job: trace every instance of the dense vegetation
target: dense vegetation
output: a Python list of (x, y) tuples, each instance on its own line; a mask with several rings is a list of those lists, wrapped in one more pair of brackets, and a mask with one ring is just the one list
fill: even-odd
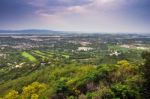
[[(51, 97), (56, 99), (63, 98), (77, 98), (77, 97), (81, 99), (86, 98), (90, 99), (93, 98), (99, 98), (108, 99), (112, 98), (131, 99), (136, 99), (141, 97), (141, 95), (140, 91), (141, 91), (144, 80), (142, 76), (142, 72), (140, 70), (140, 66), (136, 66), (132, 64), (125, 60), (121, 60), (123, 61), (118, 61), (118, 63), (117, 64), (96, 66), (88, 65), (71, 64), (64, 66), (60, 66), (54, 67), (48, 66), (42, 69), (38, 70), (37, 70), (33, 73), (32, 73), (27, 76), (16, 79), (8, 82), (1, 85), (0, 89), (2, 94), (5, 90), (7, 94), (3, 97), (17, 97), (13, 99), (18, 99), (21, 97), (24, 99), (29, 99), (27, 98), (23, 98), (24, 96), (28, 97), (32, 99), (38, 99), (36, 98), (31, 98), (34, 97), (39, 97), (39, 99)], [(7, 91), (8, 88), (11, 88), (12, 91)], [(10, 98), (5, 98), (8, 99)]]

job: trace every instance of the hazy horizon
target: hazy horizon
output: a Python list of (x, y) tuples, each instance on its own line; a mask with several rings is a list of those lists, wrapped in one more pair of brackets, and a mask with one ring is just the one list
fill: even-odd
[(150, 18), (149, 20), (150, 14), (150, 1), (146, 0), (81, 0), (28, 0), (12, 0), (14, 1), (6, 0), (1, 0), (0, 3), (0, 14), (1, 12), (0, 19), (0, 29), (7, 30), (11, 29), (12, 30), (33, 29), (43, 29), (61, 31), (65, 31), (90, 32), (96, 32), (117, 33), (150, 33)]

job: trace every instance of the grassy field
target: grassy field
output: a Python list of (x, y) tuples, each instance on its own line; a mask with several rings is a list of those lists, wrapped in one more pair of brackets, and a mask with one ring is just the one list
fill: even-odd
[(27, 52), (22, 52), (22, 56), (26, 58), (32, 62), (36, 62), (38, 60), (36, 58)]

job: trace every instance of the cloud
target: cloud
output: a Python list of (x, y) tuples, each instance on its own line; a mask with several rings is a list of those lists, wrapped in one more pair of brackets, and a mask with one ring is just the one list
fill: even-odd
[(139, 29), (143, 27), (147, 28), (150, 24), (150, 20), (149, 19), (150, 15), (149, 10), (150, 12), (150, 1), (148, 0), (0, 0), (0, 23), (1, 27), (5, 25), (7, 27), (14, 26), (14, 24), (17, 26), (21, 27), (27, 26), (25, 27), (31, 26), (31, 27), (35, 26), (40, 27), (53, 27), (75, 29), (75, 30), (79, 29), (84, 30), (84, 29), (99, 30), (106, 30), (110, 29), (110, 31), (113, 31), (114, 29), (119, 30), (119, 28), (123, 30), (123, 29), (127, 31), (128, 29), (132, 30), (132, 28), (136, 30), (136, 26), (140, 28)]
[(84, 13), (82, 14), (89, 12), (94, 12), (92, 11), (96, 12), (96, 11), (100, 12), (106, 10), (114, 10), (114, 9), (116, 10), (118, 6), (120, 6), (122, 1), (125, 1), (123, 0), (119, 0), (121, 1), (115, 0), (29, 0), (28, 3), (29, 4), (31, 5), (40, 8), (35, 12), (40, 12), (40, 14), (47, 14), (52, 15), (57, 14), (61, 15), (60, 14), (64, 15), (65, 14), (72, 14), (70, 13), (75, 14), (73, 13), (77, 14), (81, 14)]
[(91, 0), (28, 0), (28, 4), (39, 8), (38, 11), (35, 12), (38, 12), (48, 14), (52, 14), (50, 15), (61, 13), (66, 13), (70, 12), (68, 13), (74, 12), (72, 13), (76, 12), (74, 13), (83, 12), (85, 11), (84, 7), (81, 7), (90, 3), (91, 3)]
[(70, 8), (69, 6), (66, 10), (71, 13), (78, 13), (83, 14), (87, 12), (88, 12), (86, 8), (83, 6), (71, 6)]

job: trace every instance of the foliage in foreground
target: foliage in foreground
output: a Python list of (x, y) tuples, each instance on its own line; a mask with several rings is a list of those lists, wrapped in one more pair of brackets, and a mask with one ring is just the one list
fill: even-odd
[(20, 93), (14, 90), (11, 90), (9, 93), (4, 96), (4, 99), (39, 99), (39, 96), (40, 98), (42, 94), (46, 89), (46, 85), (44, 84), (42, 84), (38, 82), (35, 82), (30, 85), (23, 87), (22, 92), (19, 94)]
[[(50, 99), (48, 98), (57, 99), (77, 99), (75, 98), (84, 99), (115, 99), (113, 98), (122, 99), (140, 99), (141, 97), (141, 93), (140, 93), (143, 86), (144, 79), (142, 75), (142, 71), (140, 70), (141, 66), (136, 66), (132, 64), (125, 60), (121, 60), (123, 61), (118, 61), (118, 64), (96, 66), (88, 65), (86, 65), (80, 66), (72, 64), (64, 66), (60, 66), (54, 67), (48, 66), (34, 72), (27, 76), (10, 81), (0, 86), (0, 92), (3, 92), (3, 99)], [(12, 92), (8, 90), (13, 89)]]

